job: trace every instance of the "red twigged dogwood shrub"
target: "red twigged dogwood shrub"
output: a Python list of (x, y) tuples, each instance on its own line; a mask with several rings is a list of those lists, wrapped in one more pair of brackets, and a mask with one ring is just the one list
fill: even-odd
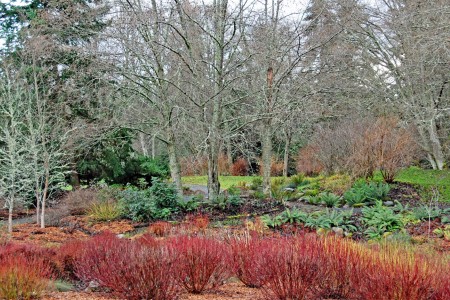
[(63, 244), (57, 249), (56, 254), (54, 258), (57, 269), (58, 276), (70, 280), (75, 280), (78, 278), (75, 274), (75, 263), (82, 252), (85, 242), (86, 241), (74, 240), (73, 241), (69, 241)]
[(51, 251), (30, 245), (8, 244), (0, 247), (0, 299), (30, 299), (40, 297), (43, 292), (49, 287), (49, 280), (52, 276), (52, 268), (50, 265), (50, 259)]
[(200, 293), (206, 290), (213, 289), (223, 284), (231, 275), (231, 252), (228, 246), (219, 241), (204, 237), (195, 237), (182, 236), (171, 239), (168, 243), (172, 253), (176, 256), (175, 271), (175, 278), (188, 292), (195, 293)]
[(320, 248), (315, 241), (307, 237), (300, 238), (281, 238), (273, 241), (269, 244), (265, 252), (265, 260), (263, 272), (264, 279), (264, 283), (262, 287), (263, 292), (267, 299), (278, 299), (282, 300), (287, 299), (310, 299), (316, 293), (316, 289), (320, 280)]
[(118, 296), (129, 299), (145, 299), (164, 300), (175, 299), (178, 297), (180, 290), (172, 275), (174, 268), (174, 262), (167, 248), (162, 244), (155, 247), (150, 247), (144, 243), (134, 242), (124, 239), (120, 239), (112, 234), (102, 234), (86, 242), (79, 259), (75, 265), (76, 273), (84, 282), (94, 281), (114, 292)]
[(360, 265), (359, 272), (355, 272), (353, 278), (354, 286), (357, 287), (357, 296), (361, 299), (373, 300), (386, 299), (414, 300), (425, 299), (450, 299), (448, 294), (442, 298), (439, 296), (443, 289), (443, 284), (448, 285), (448, 280), (445, 284), (447, 270), (442, 265), (443, 261), (433, 257), (428, 257), (416, 254), (406, 250), (387, 247), (377, 251), (374, 250), (369, 254), (370, 260), (365, 263)]
[(231, 242), (233, 257), (233, 262), (234, 272), (239, 279), (247, 286), (252, 287), (261, 287), (264, 282), (264, 277), (263, 270), (265, 267), (265, 260), (266, 252), (270, 247), (272, 241), (267, 239), (262, 239), (254, 238), (256, 239), (242, 240), (235, 240)]

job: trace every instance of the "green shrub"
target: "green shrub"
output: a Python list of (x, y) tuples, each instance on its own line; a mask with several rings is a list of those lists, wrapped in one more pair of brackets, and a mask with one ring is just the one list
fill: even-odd
[(174, 185), (166, 183), (156, 178), (152, 179), (152, 180), (152, 186), (145, 190), (140, 190), (130, 187), (120, 193), (120, 203), (124, 209), (125, 214), (135, 221), (147, 221), (153, 219), (165, 219), (169, 217), (171, 213), (178, 208), (178, 197)]
[(403, 228), (402, 215), (398, 214), (395, 214), (393, 210), (389, 208), (382, 205), (382, 201), (377, 201), (375, 206), (371, 207), (366, 207), (361, 210), (363, 215), (362, 220), (364, 224), (368, 227), (365, 232), (368, 237), (372, 239), (376, 238), (380, 238), (384, 233), (389, 232), (393, 232)]
[(177, 204), (178, 197), (177, 192), (174, 185), (162, 181), (158, 178), (152, 178), (152, 184), (148, 191), (150, 196), (155, 203), (156, 207), (159, 209), (167, 208), (172, 209), (176, 208)]
[(124, 208), (124, 212), (125, 216), (130, 217), (134, 221), (140, 222), (149, 220), (153, 218), (156, 207), (149, 194), (148, 190), (143, 190), (127, 189), (121, 192), (121, 197), (120, 202)]

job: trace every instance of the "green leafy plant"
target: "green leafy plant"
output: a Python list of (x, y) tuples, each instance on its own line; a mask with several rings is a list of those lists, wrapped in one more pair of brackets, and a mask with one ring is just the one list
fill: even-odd
[(178, 200), (177, 192), (173, 184), (166, 183), (160, 179), (155, 177), (156, 178), (152, 178), (152, 184), (148, 191), (150, 196), (154, 202), (157, 208), (161, 209), (163, 208), (167, 208), (171, 209), (176, 208)]
[(233, 185), (227, 189), (228, 195), (233, 196), (237, 195), (238, 197), (241, 193), (241, 190), (234, 185)]
[(187, 201), (181, 200), (178, 201), (178, 207), (184, 212), (191, 212), (196, 210), (199, 208), (200, 204), (196, 199), (192, 198)]
[(349, 191), (345, 192), (343, 197), (344, 197), (345, 202), (350, 206), (356, 206), (362, 204), (364, 204), (367, 199), (364, 190), (358, 189), (350, 189)]
[(270, 228), (275, 228), (280, 226), (283, 224), (283, 220), (281, 216), (282, 215), (279, 215), (272, 217), (269, 215), (263, 215), (262, 217), (261, 215), (261, 220), (265, 225), (266, 226)]
[(450, 241), (450, 225), (447, 225), (443, 228), (436, 228), (433, 232), (435, 235), (441, 238), (443, 238), (449, 241)]
[(332, 225), (332, 221), (326, 213), (322, 211), (318, 212), (314, 212), (310, 214), (305, 222), (305, 226), (310, 228), (317, 229), (321, 228), (324, 229), (331, 229)]
[(313, 205), (317, 205), (321, 203), (321, 198), (317, 195), (315, 196), (306, 196), (305, 198), (308, 203)]
[(417, 207), (412, 210), (413, 215), (418, 219), (421, 220), (436, 219), (434, 218), (440, 217), (443, 212), (444, 211), (440, 208), (436, 206), (429, 206), (424, 205)]
[[(298, 175), (291, 176), (289, 179), (290, 183), (294, 184), (296, 186), (300, 186), (305, 184), (305, 176), (302, 174), (296, 174)], [(309, 183), (309, 182), (310, 181), (306, 182)]]
[(347, 211), (329, 210), (327, 209), (326, 211), (314, 212), (309, 215), (305, 223), (305, 226), (316, 229), (330, 229), (333, 227), (337, 227), (341, 228), (345, 231), (349, 232), (353, 232), (357, 231), (357, 227), (353, 223), (352, 217), (353, 211)]
[(341, 201), (341, 197), (329, 192), (326, 192), (319, 194), (320, 201), (328, 207), (334, 207), (339, 206), (339, 205)]
[(255, 199), (262, 200), (266, 199), (266, 195), (261, 191), (255, 191), (253, 194), (253, 196)]
[(393, 232), (400, 229), (404, 226), (401, 215), (397, 214), (391, 209), (382, 205), (382, 201), (377, 201), (375, 206), (371, 207), (366, 207), (361, 210), (363, 215), (362, 220), (364, 224), (368, 227), (365, 233), (370, 238), (377, 238), (381, 237), (384, 233), (389, 232)]
[(235, 207), (239, 206), (243, 204), (243, 200), (241, 199), (239, 195), (230, 195), (229, 197), (228, 195), (226, 202), (228, 206)]
[(151, 187), (145, 190), (138, 190), (137, 188), (130, 186), (125, 190), (120, 192), (119, 196), (120, 200), (119, 202), (123, 209), (125, 215), (138, 222), (147, 221), (153, 219), (167, 219), (171, 214), (174, 211), (178, 208), (179, 203), (177, 193), (173, 185), (163, 182), (157, 178), (153, 178)]
[(258, 177), (254, 177), (256, 178), (253, 178), (249, 187), (252, 190), (257, 190), (262, 187), (262, 178)]
[(288, 223), (292, 224), (297, 223), (295, 224), (303, 223), (307, 220), (308, 216), (308, 214), (297, 209), (291, 209), (293, 210), (287, 209), (285, 211), (280, 214), (282, 215), (280, 215), (283, 222), (284, 223)]
[(211, 204), (212, 206), (217, 208), (223, 210), (227, 207), (227, 198), (225, 195), (221, 194), (211, 199)]
[(344, 193), (344, 199), (348, 205), (353, 206), (364, 203), (369, 201), (384, 200), (386, 199), (390, 190), (390, 185), (385, 183), (379, 182), (380, 183), (374, 182), (367, 183), (361, 180), (356, 182), (350, 189)]

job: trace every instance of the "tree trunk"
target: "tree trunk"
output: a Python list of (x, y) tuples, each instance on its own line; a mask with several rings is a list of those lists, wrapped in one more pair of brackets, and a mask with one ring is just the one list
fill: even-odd
[(218, 161), (219, 151), (215, 148), (217, 148), (217, 141), (215, 141), (211, 140), (210, 143), (209, 147), (208, 160), (208, 189), (209, 199), (213, 199), (217, 198), (220, 192), (220, 186), (218, 173)]
[(208, 171), (208, 193), (209, 199), (217, 198), (220, 192), (218, 162), (220, 150), (220, 134), (219, 136), (220, 125), (222, 118), (222, 102), (224, 82), (224, 58), (225, 54), (224, 50), (225, 44), (225, 21), (227, 10), (228, 0), (216, 0), (213, 2), (214, 12), (214, 19), (213, 17), (215, 38), (214, 47), (214, 97), (212, 100), (212, 112), (208, 132), (209, 135), (207, 139)]
[(438, 137), (438, 135), (435, 120), (431, 120), (428, 126), (418, 125), (418, 129), (422, 142), (422, 148), (426, 151), (427, 155), (427, 159), (433, 169), (438, 170), (442, 170), (444, 166), (444, 155), (441, 143)]
[(444, 155), (441, 143), (438, 136), (436, 125), (436, 123), (434, 119), (432, 119), (430, 123), (429, 130), (429, 136), (431, 145), (432, 155), (433, 160), (435, 164), (434, 163), (434, 168), (439, 170), (443, 170), (444, 166)]
[(40, 223), (40, 207), (41, 203), (40, 194), (37, 189), (37, 186), (36, 189), (36, 225), (39, 225)]
[(45, 228), (45, 209), (47, 196), (48, 192), (50, 172), (49, 167), (49, 160), (48, 155), (47, 153), (44, 165), (45, 171), (45, 181), (43, 193), (41, 201), (41, 221), (40, 226), (41, 228)]
[(145, 137), (144, 133), (140, 132), (139, 135), (139, 139), (143, 155), (146, 156), (148, 156), (148, 151), (145, 139)]
[(264, 194), (271, 196), (271, 178), (270, 180), (271, 172), (272, 146), (272, 114), (273, 80), (273, 69), (271, 65), (267, 70), (267, 81), (266, 114), (265, 119), (263, 120), (262, 143), (262, 154), (263, 176), (263, 190)]
[(178, 195), (181, 196), (183, 195), (182, 187), (181, 174), (181, 170), (179, 161), (175, 145), (175, 138), (173, 133), (169, 133), (168, 141), (167, 148), (168, 146), (169, 165), (171, 174), (171, 178), (173, 182), (175, 185)]
[(156, 157), (156, 135), (153, 135), (152, 138), (152, 159), (155, 159)]
[(263, 193), (271, 197), (271, 174), (272, 146), (272, 142), (271, 127), (270, 120), (265, 121), (264, 128), (262, 134), (262, 152), (263, 184)]
[(285, 147), (284, 151), (284, 155), (283, 172), (283, 176), (286, 177), (288, 176), (289, 160), (289, 152), (291, 141), (291, 135), (288, 133), (286, 133)]
[(209, 130), (209, 136), (207, 140), (208, 158), (208, 193), (209, 199), (213, 199), (217, 198), (220, 192), (219, 173), (218, 162), (220, 151), (220, 142), (218, 129), (220, 117), (220, 103), (215, 100), (214, 104), (212, 120)]
[(9, 201), (12, 201), (9, 206), (8, 217), (8, 233), (11, 234), (12, 232), (12, 222), (13, 208), (13, 204), (12, 204), (14, 200), (15, 199)]

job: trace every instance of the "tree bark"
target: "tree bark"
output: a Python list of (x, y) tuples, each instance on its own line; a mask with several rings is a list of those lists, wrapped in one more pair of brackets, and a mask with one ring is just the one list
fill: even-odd
[(45, 179), (44, 188), (41, 201), (41, 221), (40, 226), (41, 228), (45, 228), (45, 210), (46, 202), (48, 191), (49, 186), (50, 172), (49, 167), (50, 169), (48, 153), (45, 156), (44, 169), (45, 167)]
[(434, 119), (432, 119), (428, 130), (430, 139), (432, 153), (432, 157), (433, 159), (435, 164), (434, 168), (438, 170), (443, 170), (444, 166), (444, 155), (441, 143), (438, 136), (437, 130), (436, 123)]
[(171, 132), (170, 131), (168, 138), (168, 144), (167, 142), (169, 161), (169, 166), (171, 174), (171, 178), (174, 184), (176, 189), (179, 196), (183, 195), (182, 191), (181, 170), (179, 161), (175, 145), (176, 145), (175, 141), (175, 137), (173, 133)]
[(143, 155), (146, 156), (148, 156), (148, 151), (147, 146), (145, 141), (145, 137), (144, 133), (140, 132), (139, 133), (139, 139)]
[(263, 190), (264, 194), (271, 196), (271, 170), (272, 148), (272, 114), (273, 80), (273, 68), (270, 66), (267, 71), (267, 78), (266, 115), (263, 121), (262, 141), (262, 150), (263, 184)]
[(289, 162), (289, 152), (291, 141), (291, 134), (287, 133), (286, 132), (286, 136), (284, 152), (283, 172), (283, 176), (286, 177), (288, 176)]
[(9, 206), (8, 215), (8, 233), (11, 234), (12, 232), (12, 223), (13, 207), (14, 199), (10, 199), (11, 202)]
[(271, 197), (271, 175), (272, 145), (271, 124), (270, 120), (266, 120), (264, 126), (262, 138), (262, 152), (263, 184), (263, 193)]

